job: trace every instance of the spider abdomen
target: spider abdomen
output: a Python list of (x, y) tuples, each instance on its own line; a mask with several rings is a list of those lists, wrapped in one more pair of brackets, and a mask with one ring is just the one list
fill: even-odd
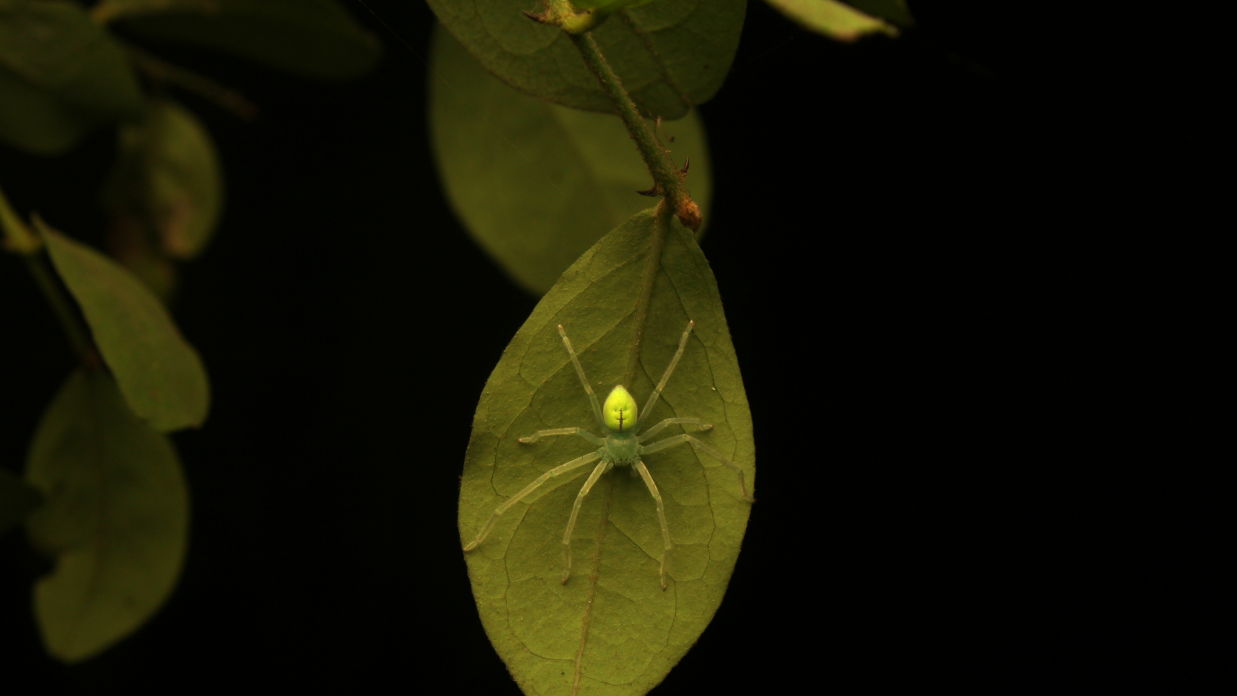
[(637, 406), (633, 397), (621, 384), (613, 388), (602, 406), (602, 418), (606, 427), (613, 433), (626, 434), (634, 432), (637, 422)]

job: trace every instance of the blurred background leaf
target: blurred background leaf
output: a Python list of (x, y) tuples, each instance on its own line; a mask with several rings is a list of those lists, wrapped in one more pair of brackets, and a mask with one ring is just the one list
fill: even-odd
[(77, 4), (55, 0), (0, 0), (0, 105), (0, 141), (25, 151), (43, 154), (61, 153), (74, 145), (83, 135), (102, 124), (140, 117), (142, 102), (137, 78), (119, 47)]
[(42, 497), (39, 491), (6, 469), (0, 467), (0, 536), (21, 522), (42, 503)]
[(132, 274), (102, 254), (51, 229), (35, 218), (56, 269), (80, 306), (104, 360), (115, 375), (121, 391), (136, 414), (157, 430), (166, 431), (202, 425), (209, 409), (209, 386), (204, 366), (196, 351), (184, 339), (159, 300)]
[(365, 29), (335, 0), (104, 0), (94, 8), (95, 15), (115, 25), (120, 31), (157, 42), (193, 45), (252, 60), (269, 67), (307, 77), (338, 80), (354, 78), (372, 69), (381, 54), (381, 45), (375, 36)]
[[(766, 0), (774, 7), (804, 27), (840, 41), (854, 41), (868, 34), (879, 33), (894, 35), (898, 33), (896, 27), (884, 21), (878, 16), (872, 16), (841, 2), (834, 0)], [(872, 5), (882, 5), (873, 1)]]
[(219, 159), (209, 134), (193, 114), (175, 102), (165, 99), (152, 99), (147, 105), (145, 117), (142, 123), (124, 127), (120, 134), (120, 152), (115, 171), (122, 179), (123, 199), (144, 221), (159, 242), (160, 250), (171, 258), (191, 259), (202, 250), (215, 230), (222, 206), (223, 184)]
[(104, 204), (110, 215), (108, 248), (114, 257), (138, 276), (158, 295), (166, 299), (174, 288), (176, 269), (171, 259), (190, 259), (200, 253), (214, 233), (222, 210), (224, 189), (221, 164), (210, 135), (194, 114), (171, 100), (157, 98), (148, 101), (145, 118), (140, 123), (123, 127), (120, 131), (117, 157), (104, 189)]
[(32, 442), (26, 477), (48, 500), (27, 522), (32, 545), (57, 561), (55, 571), (35, 584), (34, 595), (35, 614), (47, 651), (62, 661), (77, 662), (97, 654), (147, 621), (171, 593), (181, 572), (188, 536), (188, 494), (178, 458), (168, 438), (150, 429), (130, 411), (109, 374), (79, 369), (70, 376), (43, 416)]
[[(435, 158), (447, 195), (465, 227), (510, 276), (536, 296), (545, 293), (567, 267), (604, 234), (650, 204), (650, 199), (635, 192), (651, 187), (651, 178), (621, 121), (611, 115), (585, 112), (556, 105), (518, 92), (485, 71), (452, 36), (440, 29), (431, 48), (430, 122)], [(707, 145), (699, 116), (691, 110), (683, 120), (661, 123), (660, 136), (680, 164), (690, 159), (689, 188), (706, 214), (711, 196), (711, 177)]]

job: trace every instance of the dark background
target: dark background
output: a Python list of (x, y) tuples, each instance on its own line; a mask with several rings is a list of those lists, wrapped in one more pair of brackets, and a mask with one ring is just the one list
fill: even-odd
[[(903, 37), (842, 46), (801, 30), (760, 2), (752, 2), (738, 56), (722, 92), (701, 108), (712, 148), (716, 195), (703, 248), (716, 272), (750, 399), (758, 454), (757, 497), (745, 544), (724, 602), (706, 633), (654, 693), (777, 693), (794, 688), (864, 691), (917, 686), (1004, 693), (1168, 679), (1187, 684), (1196, 673), (1147, 650), (1165, 616), (1193, 616), (1198, 607), (1181, 597), (1159, 612), (1161, 568), (1187, 556), (1148, 516), (1156, 505), (1132, 492), (1130, 463), (1105, 446), (1120, 362), (1100, 336), (1122, 302), (1101, 292), (1096, 249), (1060, 218), (1074, 163), (1059, 159), (1089, 123), (1083, 88), (1047, 68), (1068, 37), (1037, 31), (1035, 14), (999, 3), (914, 2), (920, 26)], [(192, 495), (191, 543), (185, 572), (171, 600), (145, 627), (98, 658), (68, 669), (44, 656), (29, 609), (29, 584), (45, 569), (15, 533), (0, 539), (0, 671), (54, 692), (170, 691), (254, 686), (449, 690), (452, 694), (517, 692), (486, 638), (473, 605), (455, 523), (458, 478), (476, 399), (504, 346), (534, 305), (464, 234), (443, 199), (427, 144), (424, 93), (430, 11), (420, 3), (368, 0), (350, 7), (387, 45), (378, 71), (345, 86), (306, 82), (207, 54), (185, 53), (186, 60), (256, 100), (262, 118), (246, 124), (184, 94), (212, 130), (226, 167), (228, 205), (219, 235), (201, 259), (185, 266), (176, 317), (210, 369), (214, 401), (205, 429), (176, 435)], [(74, 363), (57, 324), (16, 258), (0, 257), (3, 375), (0, 466), (20, 463), (39, 414)], [(43, 159), (0, 150), (0, 177), (13, 204), (89, 240), (103, 220), (94, 198), (112, 156), (112, 137), (104, 132), (63, 158)], [(1190, 659), (1202, 664), (1211, 648), (1200, 643)]]

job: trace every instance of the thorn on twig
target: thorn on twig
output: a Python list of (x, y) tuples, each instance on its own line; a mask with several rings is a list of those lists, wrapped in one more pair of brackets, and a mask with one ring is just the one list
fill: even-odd
[(690, 157), (686, 157), (684, 164), (680, 170), (680, 178), (686, 177), (689, 170), (690, 164)]
[(649, 188), (644, 190), (640, 190), (636, 191), (637, 194), (650, 197), (655, 197), (661, 195), (659, 188), (659, 186), (655, 184), (655, 185)]
[(538, 13), (527, 10), (521, 10), (522, 14), (528, 18), (538, 23), (543, 24), (548, 23), (548, 17), (544, 12)]

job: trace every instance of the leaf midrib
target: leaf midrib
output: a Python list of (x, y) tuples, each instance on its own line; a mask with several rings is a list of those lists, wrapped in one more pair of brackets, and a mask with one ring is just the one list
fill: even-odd
[(589, 577), (589, 589), (584, 614), (581, 620), (581, 634), (574, 662), (574, 673), (572, 687), (572, 696), (578, 695), (582, 682), (582, 673), (583, 657), (591, 624), (591, 617), (600, 577), (600, 566), (602, 551), (609, 523), (608, 516), (612, 501), (614, 487), (611, 478), (607, 477), (602, 483), (605, 485), (604, 506), (600, 519), (597, 536), (597, 541), (592, 560), (592, 567)]
[(624, 372), (624, 384), (633, 384), (637, 371), (653, 289), (657, 274), (660, 269), (660, 262), (668, 232), (670, 210), (664, 199), (658, 206), (654, 214), (653, 231), (653, 238), (640, 284), (635, 310), (634, 332), (627, 366)]
[[(624, 374), (625, 384), (632, 384), (637, 370), (654, 286), (669, 229), (670, 208), (662, 202), (654, 213), (653, 234), (640, 283), (634, 314), (634, 332), (627, 367)], [(584, 614), (581, 618), (581, 632), (574, 664), (574, 675), (571, 694), (576, 696), (579, 692), (582, 682), (583, 657), (591, 625), (591, 613), (598, 590), (602, 552), (609, 524), (609, 515), (614, 487), (608, 477), (605, 483), (604, 507), (601, 515), (586, 597)]]

